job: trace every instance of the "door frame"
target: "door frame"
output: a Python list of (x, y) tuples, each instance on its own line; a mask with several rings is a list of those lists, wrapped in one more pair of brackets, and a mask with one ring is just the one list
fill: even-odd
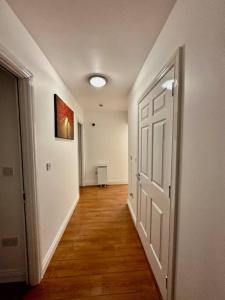
[[(175, 53), (169, 61), (161, 70), (158, 74), (152, 81), (140, 98), (137, 103), (139, 113), (139, 104), (155, 86), (170, 69), (174, 67), (175, 73), (175, 81), (173, 93), (174, 93), (173, 123), (172, 151), (171, 181), (171, 199), (170, 216), (169, 239), (168, 267), (167, 291), (167, 300), (174, 300), (175, 273), (176, 253), (177, 222), (178, 216), (178, 203), (179, 181), (179, 172), (180, 136), (181, 112), (182, 90), (182, 67), (183, 51), (183, 47), (179, 47)], [(140, 170), (139, 161), (139, 114), (138, 112), (137, 125), (138, 130), (137, 139), (138, 146), (137, 149), (137, 164), (138, 168), (137, 172), (138, 174)], [(137, 217), (139, 213), (139, 183), (137, 179), (137, 191), (136, 195), (137, 199)], [(136, 221), (136, 227), (138, 226)]]
[[(81, 186), (82, 186), (86, 185), (84, 183), (84, 174), (85, 170), (84, 165), (84, 127), (83, 122), (81, 122), (78, 118), (77, 125), (77, 132), (80, 124), (81, 134), (81, 139), (80, 143), (81, 147)], [(80, 159), (79, 154), (79, 149), (78, 152), (78, 159)], [(79, 145), (78, 143), (78, 148), (79, 146)], [(79, 143), (79, 141), (77, 142)], [(80, 174), (79, 175), (80, 177)]]
[(1, 45), (0, 46), (0, 65), (18, 78), (18, 96), (20, 120), (21, 141), (22, 151), (22, 161), (23, 173), (24, 187), (25, 215), (25, 222), (27, 253), (27, 261), (28, 261), (26, 273), (27, 283), (33, 286), (39, 284), (42, 278), (41, 273), (40, 237), (39, 230), (39, 218), (37, 196), (36, 169), (35, 146), (35, 134), (34, 111), (34, 107), (32, 83), (33, 74), (24, 67), (10, 52), (10, 51)]

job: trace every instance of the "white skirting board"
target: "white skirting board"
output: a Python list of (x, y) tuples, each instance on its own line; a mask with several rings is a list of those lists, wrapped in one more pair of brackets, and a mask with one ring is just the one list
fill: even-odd
[(136, 216), (134, 212), (131, 204), (129, 198), (128, 199), (127, 203), (131, 216), (133, 221), (135, 226), (136, 226)]
[(48, 266), (55, 251), (67, 226), (68, 222), (69, 222), (72, 215), (76, 207), (79, 200), (79, 194), (77, 198), (72, 206), (69, 211), (58, 232), (49, 249), (43, 260), (42, 265), (42, 279), (44, 275)]
[[(124, 179), (126, 180), (109, 180), (107, 184), (110, 185), (128, 184), (128, 180)], [(94, 186), (98, 185), (97, 183), (97, 179), (96, 181), (92, 180), (94, 181), (87, 181), (85, 182), (85, 186)]]
[(26, 280), (26, 274), (24, 270), (10, 269), (6, 269), (4, 270), (0, 270), (0, 283), (17, 282), (27, 281)]
[(109, 180), (108, 183), (110, 185), (124, 184), (128, 184), (128, 180), (126, 179), (123, 179), (119, 180)]

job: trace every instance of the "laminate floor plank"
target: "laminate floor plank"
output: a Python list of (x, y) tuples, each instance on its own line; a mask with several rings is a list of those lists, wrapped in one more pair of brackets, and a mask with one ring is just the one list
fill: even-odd
[(90, 187), (81, 188), (79, 202), (74, 212), (40, 285), (29, 290), (22, 299), (28, 300), (32, 299), (35, 300), (161, 300), (156, 284), (137, 233), (130, 215), (127, 205), (127, 185), (119, 185), (117, 186), (110, 186), (106, 188)]

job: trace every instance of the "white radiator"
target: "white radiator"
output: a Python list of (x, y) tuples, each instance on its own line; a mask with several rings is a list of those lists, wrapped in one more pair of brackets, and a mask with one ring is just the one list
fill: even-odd
[(98, 166), (97, 169), (98, 185), (105, 185), (106, 187), (107, 183), (107, 166), (105, 165), (100, 165), (102, 166)]

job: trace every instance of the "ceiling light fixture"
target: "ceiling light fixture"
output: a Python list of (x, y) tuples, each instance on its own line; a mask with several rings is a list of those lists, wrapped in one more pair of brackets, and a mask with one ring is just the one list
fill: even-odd
[(100, 88), (106, 85), (107, 81), (107, 80), (104, 76), (100, 75), (93, 75), (89, 77), (89, 81), (90, 85), (91, 85), (96, 88)]

